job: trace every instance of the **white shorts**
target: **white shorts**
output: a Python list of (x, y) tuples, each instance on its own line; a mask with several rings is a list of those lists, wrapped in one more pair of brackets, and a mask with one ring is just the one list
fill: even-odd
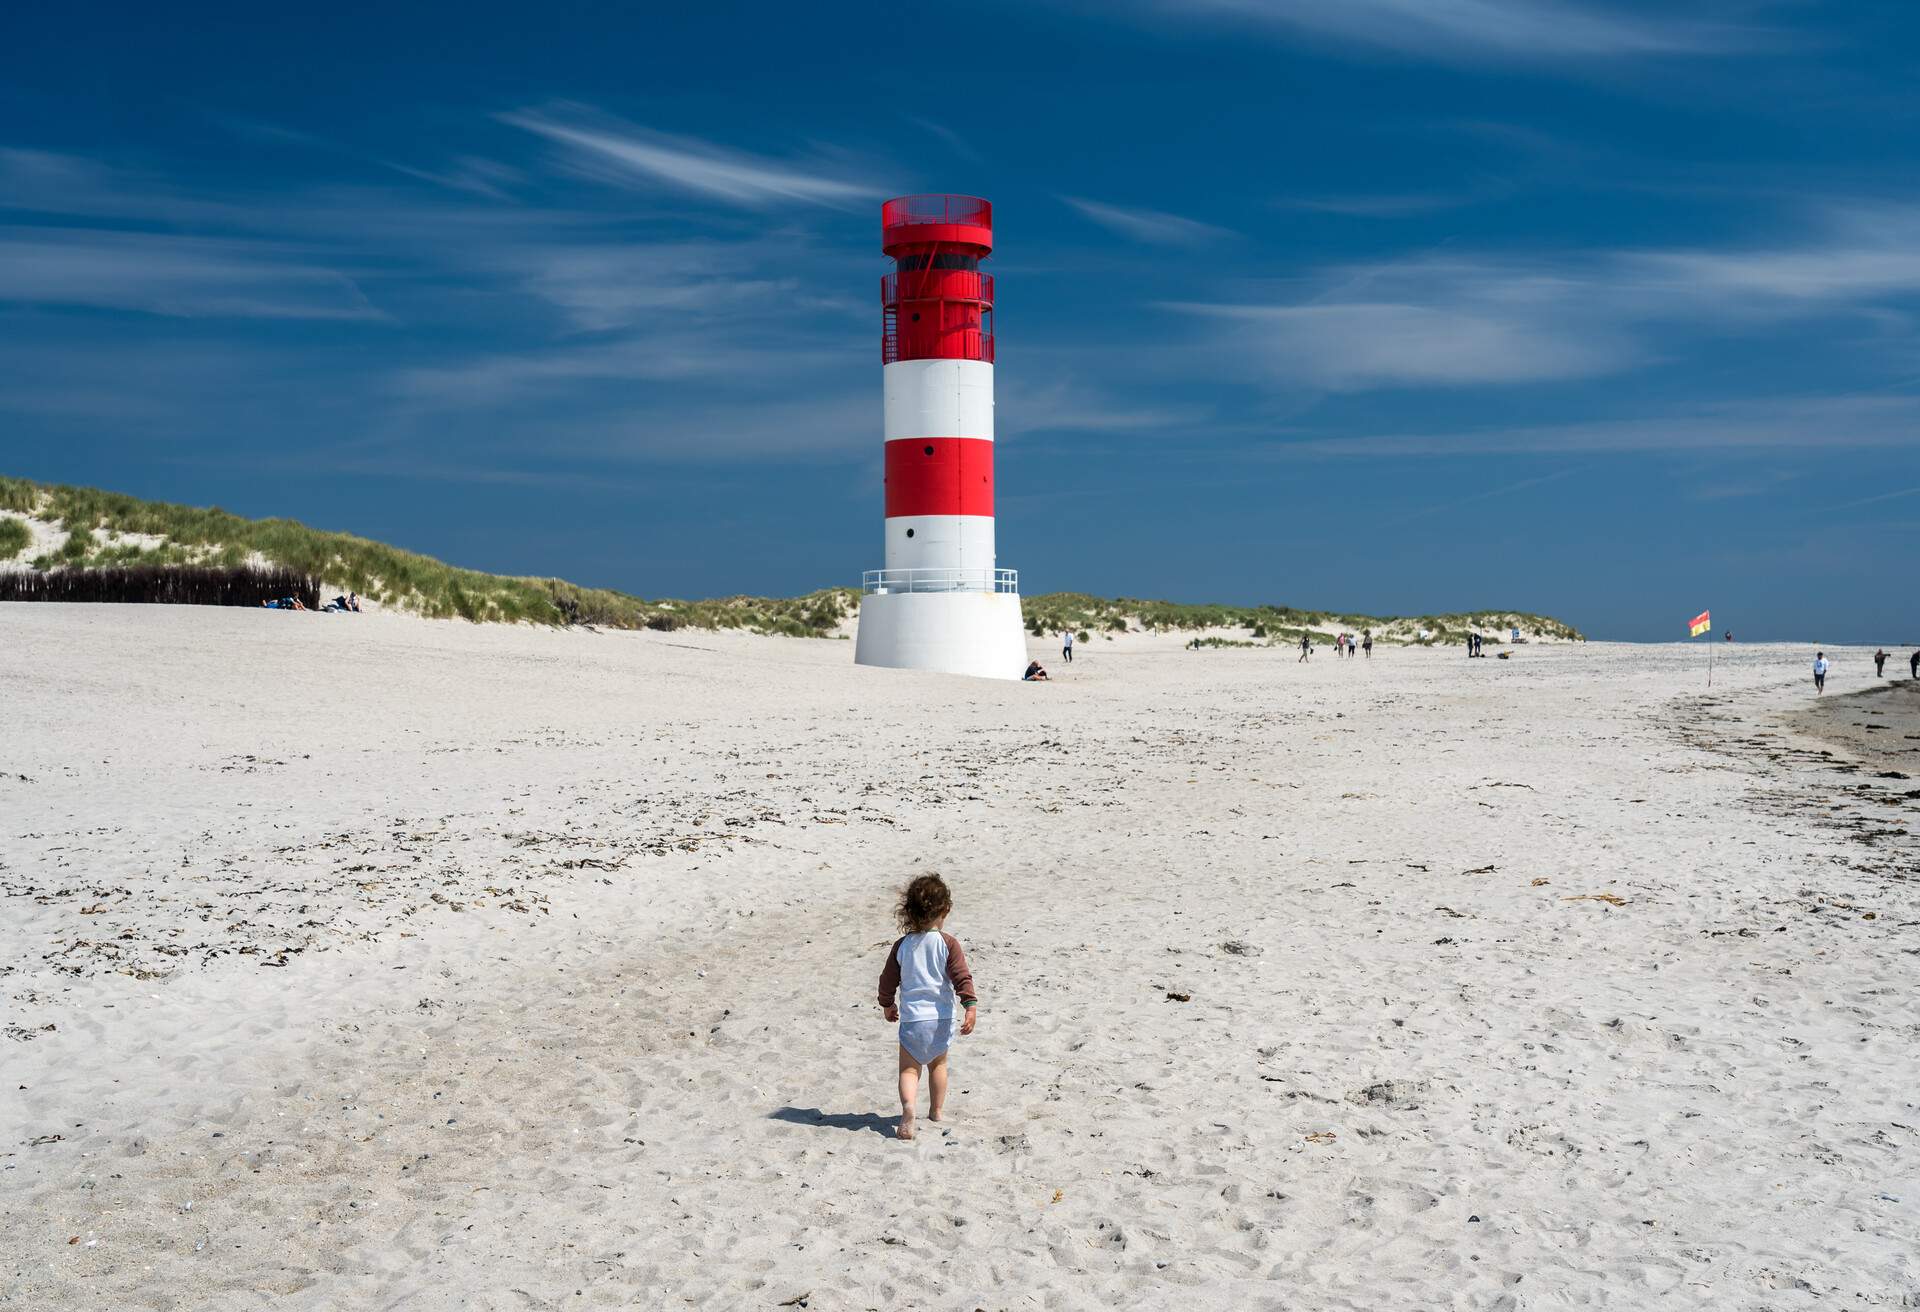
[(902, 1020), (899, 1025), (899, 1044), (917, 1063), (924, 1065), (929, 1064), (946, 1053), (957, 1030), (957, 1022), (953, 1017), (941, 1019), (911, 1021)]

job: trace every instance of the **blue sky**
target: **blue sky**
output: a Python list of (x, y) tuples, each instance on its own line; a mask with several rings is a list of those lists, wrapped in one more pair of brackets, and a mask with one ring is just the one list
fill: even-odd
[(1000, 564), (1021, 569), (1024, 588), (1406, 612), (1491, 606), (1549, 610), (1601, 637), (1670, 639), (1704, 605), (1742, 637), (1900, 642), (1920, 638), (1920, 173), (1920, 6), (1871, 0), (1636, 4), (1580, 0), (1033, 0), (960, 6), (41, 6), (9, 18), (0, 57), (0, 471), (344, 528), (488, 570), (556, 575), (651, 596), (805, 592), (881, 563), (878, 202), (920, 190), (987, 195), (997, 207)]

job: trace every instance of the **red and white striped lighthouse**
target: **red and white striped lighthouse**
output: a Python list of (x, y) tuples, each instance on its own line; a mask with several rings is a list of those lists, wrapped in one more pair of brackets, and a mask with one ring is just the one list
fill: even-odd
[(882, 208), (883, 249), (897, 267), (882, 279), (885, 508), (885, 568), (865, 572), (856, 653), (857, 663), (1018, 679), (1027, 663), (1016, 572), (996, 567), (994, 514), (993, 279), (979, 270), (992, 249), (991, 205), (978, 198), (936, 195), (890, 199)]

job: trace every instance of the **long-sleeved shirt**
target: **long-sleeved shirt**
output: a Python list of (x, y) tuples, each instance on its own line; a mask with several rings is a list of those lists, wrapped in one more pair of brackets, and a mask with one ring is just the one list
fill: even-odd
[(963, 950), (955, 936), (939, 931), (903, 935), (892, 947), (879, 981), (878, 996), (881, 1007), (893, 1006), (898, 992), (901, 1021), (942, 1020), (953, 1018), (956, 1001), (968, 1007), (977, 1003), (972, 976)]

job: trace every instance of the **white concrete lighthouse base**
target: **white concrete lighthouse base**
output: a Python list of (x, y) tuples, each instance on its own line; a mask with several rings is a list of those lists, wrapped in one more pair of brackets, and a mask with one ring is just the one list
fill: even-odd
[(1017, 594), (982, 592), (904, 592), (868, 594), (862, 598), (858, 621), (855, 657), (857, 664), (1019, 680), (1028, 662), (1020, 598)]

